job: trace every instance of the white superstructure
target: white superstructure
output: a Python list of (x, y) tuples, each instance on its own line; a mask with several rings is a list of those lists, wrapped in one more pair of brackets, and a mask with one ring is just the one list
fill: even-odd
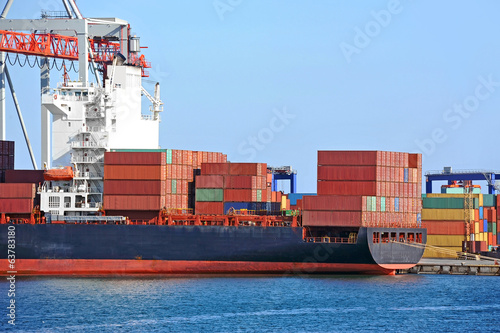
[(72, 181), (46, 181), (40, 190), (41, 198), (40, 210), (57, 215), (85, 215), (99, 210), (102, 205), (104, 166), (104, 152), (113, 149), (158, 149), (160, 118), (154, 114), (141, 114), (141, 68), (127, 65), (110, 65), (107, 69), (108, 75), (103, 88), (92, 83), (72, 82), (60, 83), (57, 88), (42, 95), (42, 104), (52, 115), (52, 166), (74, 166), (74, 177)]

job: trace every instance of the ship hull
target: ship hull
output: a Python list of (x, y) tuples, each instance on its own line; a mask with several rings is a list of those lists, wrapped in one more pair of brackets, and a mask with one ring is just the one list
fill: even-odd
[[(412, 268), (420, 259), (424, 250), (399, 243), (373, 243), (371, 237), (373, 231), (384, 232), (382, 228), (360, 228), (356, 243), (305, 243), (302, 236), (303, 229), (299, 227), (245, 227), (129, 225), (21, 224), (15, 226), (15, 267), (11, 270), (7, 257), (7, 225), (0, 225), (0, 267), (2, 275), (14, 270), (17, 275), (65, 275), (88, 276), (113, 275), (179, 275), (202, 274), (318, 274), (341, 273), (392, 274), (398, 269)], [(423, 232), (425, 242), (425, 229), (385, 229), (400, 232)]]

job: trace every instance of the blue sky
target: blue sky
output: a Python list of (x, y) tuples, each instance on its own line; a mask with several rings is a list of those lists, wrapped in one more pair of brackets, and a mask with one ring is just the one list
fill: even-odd
[[(151, 77), (142, 84), (152, 92), (153, 82), (160, 81), (162, 99), (165, 104), (160, 127), (160, 144), (162, 148), (219, 151), (226, 153), (231, 161), (266, 162), (271, 165), (292, 165), (298, 172), (298, 192), (316, 192), (316, 150), (378, 150), (423, 152), (423, 171), (451, 166), (455, 169), (499, 169), (497, 124), (500, 101), (500, 23), (500, 1), (298, 1), (225, 0), (181, 1), (124, 1), (117, 4), (110, 1), (77, 1), (84, 17), (117, 17), (128, 21), (136, 35), (140, 37), (146, 58), (152, 62)], [(36, 156), (40, 161), (39, 70), (16, 66), (10, 70)], [(7, 100), (7, 140), (16, 140), (16, 169), (26, 169), (32, 166), (9, 94)], [(61, 0), (16, 1), (7, 18), (37, 18), (41, 9), (63, 10)], [(52, 72), (52, 85), (61, 73)], [(143, 110), (149, 106), (145, 98)]]

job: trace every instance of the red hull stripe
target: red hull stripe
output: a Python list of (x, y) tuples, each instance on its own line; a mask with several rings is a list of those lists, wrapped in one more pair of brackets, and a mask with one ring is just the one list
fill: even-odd
[[(143, 260), (64, 259), (17, 259), (15, 263), (16, 275), (22, 276), (39, 275), (69, 275), (92, 276), (121, 275), (179, 275), (202, 274), (283, 274), (342, 273), (387, 274), (394, 274), (396, 269), (412, 267), (414, 265), (391, 265), (363, 264), (321, 263), (265, 262), (221, 261), (179, 261)], [(9, 265), (7, 259), (1, 259), (0, 264), (0, 275), (9, 275)]]

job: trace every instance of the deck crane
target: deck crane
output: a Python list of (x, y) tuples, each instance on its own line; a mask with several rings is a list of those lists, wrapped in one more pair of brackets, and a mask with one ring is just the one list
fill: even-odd
[[(116, 18), (84, 18), (73, 0), (62, 0), (66, 13), (43, 12), (41, 19), (4, 19), (14, 0), (7, 0), (0, 22), (0, 140), (5, 137), (5, 115), (3, 76), (8, 74), (4, 53), (11, 53), (16, 55), (35, 56), (40, 68), (41, 100), (41, 147), (42, 155), (41, 164), (50, 169), (52, 164), (61, 166), (60, 173), (71, 164), (74, 174), (47, 181), (40, 188), (40, 210), (46, 214), (65, 216), (86, 216), (98, 214), (103, 204), (104, 153), (113, 149), (158, 149), (160, 113), (162, 108), (158, 83), (153, 97), (142, 87), (141, 78), (149, 76), (145, 68), (151, 68), (150, 64), (140, 52), (140, 39), (132, 35), (129, 22)], [(69, 81), (66, 68), (64, 79), (55, 89), (50, 84), (51, 59), (63, 59), (62, 69), (66, 67), (64, 61), (78, 61), (78, 81)], [(144, 115), (141, 111), (141, 93), (147, 96), (153, 104), (150, 109), (153, 115)], [(90, 82), (88, 75), (93, 72), (95, 76), (95, 82)], [(142, 133), (139, 141), (133, 133)], [(35, 168), (37, 163), (32, 158)]]

